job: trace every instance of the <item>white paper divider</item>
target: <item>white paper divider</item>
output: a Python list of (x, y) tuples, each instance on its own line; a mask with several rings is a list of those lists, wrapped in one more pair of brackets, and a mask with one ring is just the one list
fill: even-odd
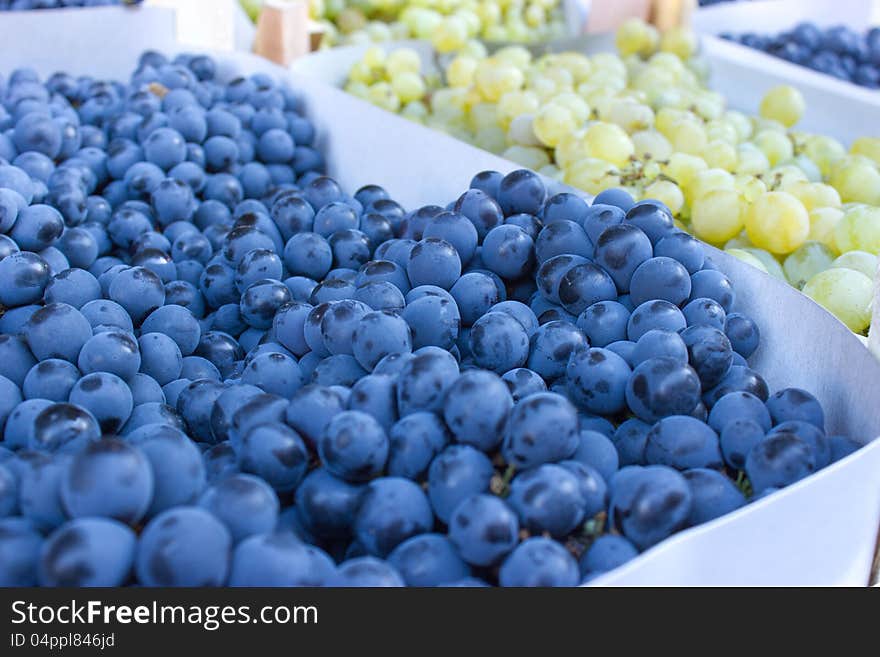
[[(604, 584), (782, 584), (867, 585), (880, 517), (880, 441), (875, 442), (843, 461), (775, 495), (707, 525), (679, 534), (596, 583)], [(264, 60), (245, 54), (219, 55), (222, 71), (245, 73), (263, 71), (285, 76), (299, 89), (310, 117), (315, 121), (331, 172), (349, 190), (367, 182), (382, 184), (406, 206), (447, 202), (462, 192), (473, 174), (484, 168), (512, 171), (517, 166), (375, 108), (315, 79), (283, 71)], [(866, 441), (880, 434), (880, 362), (870, 357), (856, 337), (820, 307), (790, 287), (725, 254), (713, 250), (718, 266), (732, 278), (738, 294), (737, 307), (758, 321), (763, 341), (753, 361), (773, 389), (796, 384), (813, 392), (825, 407), (829, 432), (847, 433)], [(87, 36), (68, 51), (55, 50), (52, 69), (63, 68), (72, 73), (117, 75), (114, 63), (95, 56)], [(0, 60), (0, 73), (27, 64), (13, 51)], [(137, 58), (137, 51), (123, 54), (130, 61)]]
[(880, 0), (758, 0), (746, 2), (724, 2), (698, 9), (692, 16), (692, 27), (700, 33), (717, 34), (728, 31), (733, 33), (752, 32), (764, 34), (774, 34), (790, 29), (800, 22), (808, 21), (823, 27), (845, 25), (859, 31), (880, 23)]
[(126, 79), (136, 65), (139, 54), (146, 49), (165, 50), (176, 48), (175, 12), (170, 9), (158, 7), (109, 7), (0, 12), (0, 59), (4, 69), (9, 69), (8, 62), (17, 62), (17, 66), (28, 66), (46, 77), (68, 63), (63, 53), (81, 53), (87, 49), (91, 51), (90, 60), (81, 62), (84, 67), (79, 71), (84, 74), (101, 74)]

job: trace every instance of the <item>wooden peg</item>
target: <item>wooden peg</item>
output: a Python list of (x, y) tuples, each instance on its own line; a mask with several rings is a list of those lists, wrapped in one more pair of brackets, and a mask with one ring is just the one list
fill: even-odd
[(307, 54), (312, 50), (308, 4), (306, 0), (283, 1), (279, 0), (266, 0), (258, 20), (254, 49), (256, 53), (272, 61), (285, 66), (294, 60)]

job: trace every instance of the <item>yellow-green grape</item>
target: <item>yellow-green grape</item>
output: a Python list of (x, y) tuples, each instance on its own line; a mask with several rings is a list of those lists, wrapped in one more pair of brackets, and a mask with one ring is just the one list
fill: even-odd
[(683, 153), (674, 152), (668, 159), (668, 163), (664, 166), (664, 173), (676, 181), (679, 185), (685, 189), (689, 188), (697, 174), (708, 169), (708, 166), (702, 158)]
[(659, 34), (654, 27), (637, 18), (633, 18), (625, 21), (618, 29), (615, 36), (617, 49), (623, 55), (637, 54), (643, 56), (651, 55), (657, 49), (659, 42)]
[(706, 147), (707, 143), (707, 135), (702, 123), (697, 120), (687, 118), (683, 118), (673, 123), (670, 127), (668, 132), (664, 133), (676, 151), (696, 155), (702, 154)]
[(731, 189), (715, 189), (705, 193), (692, 202), (691, 209), (691, 225), (696, 236), (710, 243), (721, 244), (737, 236), (744, 227), (744, 202), (738, 191)]
[(518, 145), (514, 145), (506, 149), (502, 154), (503, 157), (532, 170), (537, 170), (550, 163), (549, 157), (544, 149), (538, 147), (534, 147)]
[(555, 103), (549, 103), (541, 108), (533, 118), (532, 127), (535, 135), (544, 145), (552, 148), (559, 144), (562, 140), (570, 136), (575, 130), (577, 123), (571, 111), (563, 105)]
[(760, 104), (760, 113), (762, 117), (778, 121), (787, 127), (795, 125), (802, 117), (806, 107), (804, 99), (800, 91), (790, 85), (782, 85), (773, 88), (765, 95)]
[(785, 192), (775, 192), (771, 191), (759, 196), (750, 206), (745, 215), (745, 225), (748, 236), (754, 245), (776, 254), (786, 254), (793, 251), (806, 241), (810, 226), (808, 213), (801, 202), (795, 197)]
[(462, 89), (457, 89), (447, 88), (437, 90), (432, 94), (431, 101), (431, 106), (434, 114), (442, 121), (462, 118), (464, 114), (464, 104), (466, 95), (466, 91)]
[(743, 250), (747, 252), (759, 260), (763, 265), (765, 269), (770, 275), (775, 277), (784, 282), (788, 282), (781, 264), (772, 254), (765, 250), (753, 247), (743, 247)]
[(792, 165), (781, 165), (774, 168), (769, 172), (768, 176), (770, 184), (773, 189), (785, 190), (790, 186), (797, 182), (808, 182), (806, 177), (802, 170)]
[(420, 73), (421, 67), (421, 60), (417, 52), (408, 48), (403, 48), (389, 53), (385, 62), (385, 69), (391, 78), (404, 73), (412, 73), (416, 74)]
[(488, 59), (480, 62), (475, 73), (475, 81), (477, 89), (485, 99), (491, 102), (497, 102), (504, 93), (520, 89), (524, 82), (524, 76), (521, 70), (514, 66), (496, 60)]
[(497, 127), (497, 105), (493, 103), (488, 103), (482, 102), (472, 105), (470, 111), (470, 123), (474, 130), (478, 130), (482, 128), (493, 127)]
[(743, 249), (733, 248), (726, 248), (725, 252), (754, 267), (765, 273), (769, 273), (763, 262), (751, 253)]
[(733, 171), (737, 169), (738, 157), (736, 148), (731, 144), (725, 141), (719, 140), (708, 142), (701, 155), (709, 167), (714, 168), (720, 168), (729, 171)]
[(859, 333), (865, 330), (870, 325), (870, 308), (873, 292), (873, 280), (859, 271), (843, 268), (831, 268), (817, 274), (805, 284), (802, 291), (833, 314), (849, 328), (853, 331)]
[(451, 87), (465, 88), (470, 87), (473, 83), (478, 64), (478, 60), (472, 57), (464, 55), (457, 55), (450, 63), (445, 72), (447, 81)]
[(791, 159), (783, 164), (794, 166), (801, 170), (809, 182), (822, 182), (823, 178), (822, 174), (818, 166), (808, 157), (802, 153), (796, 155)]
[(381, 67), (372, 67), (363, 59), (353, 64), (349, 72), (349, 80), (355, 82), (369, 85), (379, 80), (382, 76), (384, 72)]
[(794, 155), (793, 146), (791, 141), (785, 133), (766, 129), (757, 133), (754, 138), (754, 143), (766, 156), (771, 166), (775, 166), (780, 163), (789, 159)]
[(382, 47), (374, 46), (366, 50), (362, 58), (363, 63), (371, 68), (378, 68), (384, 66), (387, 56), (385, 51)]
[(722, 169), (714, 168), (712, 169), (707, 169), (697, 172), (690, 184), (685, 186), (688, 198), (692, 204), (704, 195), (710, 192), (725, 189), (731, 190), (735, 188), (735, 180), (733, 175)]
[(615, 124), (600, 122), (595, 122), (587, 128), (584, 138), (592, 156), (606, 161), (616, 166), (623, 166), (627, 163), (634, 152), (632, 141), (624, 130)]
[(340, 12), (336, 18), (336, 24), (341, 32), (345, 34), (351, 33), (355, 31), (364, 29), (367, 24), (367, 20), (363, 13), (358, 9), (349, 7)]
[(506, 46), (497, 50), (492, 57), (499, 61), (522, 69), (528, 67), (532, 60), (532, 54), (527, 48), (515, 45), (513, 46)]
[(851, 202), (864, 203), (872, 205), (880, 205), (880, 173), (875, 164), (860, 160), (851, 160), (845, 163), (836, 165), (830, 175), (830, 184), (837, 189), (843, 202), (847, 203)]
[(855, 206), (846, 210), (843, 216), (833, 229), (834, 241), (839, 253), (843, 253), (851, 251), (866, 251), (872, 253), (880, 253), (880, 208), (869, 206)]
[(673, 152), (672, 146), (664, 136), (655, 130), (643, 130), (630, 135), (635, 149), (634, 155), (640, 159), (668, 160), (672, 156)]
[(839, 194), (835, 188), (829, 185), (823, 183), (803, 181), (797, 181), (784, 187), (784, 191), (790, 193), (798, 198), (809, 212), (817, 208), (829, 207), (836, 208), (841, 207), (841, 199)]
[(696, 52), (698, 48), (698, 41), (694, 33), (689, 29), (678, 27), (674, 27), (663, 34), (660, 41), (660, 49), (665, 52), (669, 52), (674, 54), (684, 60), (691, 58)]
[(643, 198), (655, 199), (660, 201), (665, 204), (674, 215), (677, 215), (681, 210), (684, 203), (684, 194), (678, 185), (673, 182), (666, 180), (656, 180), (644, 188)]
[(433, 33), (431, 39), (432, 44), (437, 51), (441, 53), (448, 53), (459, 49), (464, 46), (468, 36), (468, 29), (467, 24), (460, 16), (449, 16), (440, 21)]
[(837, 162), (846, 156), (846, 151), (843, 145), (832, 137), (815, 135), (808, 138), (803, 147), (804, 154), (812, 160), (819, 168), (823, 176), (829, 177)]
[(606, 188), (619, 186), (619, 170), (608, 162), (597, 158), (585, 158), (569, 164), (563, 168), (563, 181), (567, 184), (595, 195)]
[(833, 250), (838, 252), (834, 235), (834, 229), (844, 216), (844, 212), (838, 208), (828, 207), (816, 208), (809, 213), (810, 225), (810, 230), (808, 236), (808, 240), (821, 242)]
[(820, 272), (830, 268), (834, 259), (834, 253), (825, 245), (819, 242), (806, 242), (786, 257), (783, 266), (788, 282), (796, 288), (801, 289), (807, 281)]
[(762, 180), (754, 176), (739, 174), (734, 177), (734, 186), (742, 195), (745, 200), (750, 203), (767, 191), (767, 186)]
[(863, 155), (873, 160), (876, 164), (880, 165), (880, 138), (872, 137), (859, 137), (851, 144), (850, 153), (854, 155)]
[(873, 279), (878, 275), (878, 255), (862, 251), (851, 251), (838, 256), (830, 266), (835, 267), (851, 269), (860, 272)]
[(593, 66), (589, 58), (580, 53), (572, 52), (565, 52), (557, 55), (557, 59), (558, 65), (567, 69), (572, 75), (575, 84), (579, 84), (587, 80), (593, 72)]
[(586, 101), (577, 94), (573, 92), (561, 92), (552, 98), (550, 102), (561, 105), (569, 110), (578, 126), (584, 124), (588, 119), (590, 115), (590, 108)]
[(517, 145), (533, 147), (542, 147), (542, 142), (535, 133), (534, 126), (534, 118), (530, 115), (522, 115), (515, 118), (510, 124), (507, 133), (509, 141)]
[(400, 112), (401, 116), (415, 122), (424, 123), (430, 112), (423, 102), (416, 100), (407, 103)]
[(710, 143), (714, 141), (721, 141), (735, 147), (740, 141), (739, 132), (732, 122), (723, 117), (719, 119), (713, 119), (707, 122), (705, 128)]
[(370, 86), (368, 92), (368, 98), (370, 102), (388, 111), (397, 113), (400, 108), (401, 104), (400, 98), (394, 91), (390, 83), (384, 82), (379, 82)]
[(413, 101), (422, 99), (426, 92), (426, 84), (418, 73), (408, 72), (403, 72), (391, 77), (391, 87), (402, 103), (406, 103)]
[(734, 110), (727, 110), (724, 115), (724, 119), (735, 127), (740, 141), (748, 139), (752, 134), (753, 127), (751, 122), (747, 116), (741, 112)]
[(654, 112), (649, 106), (627, 99), (616, 99), (607, 104), (606, 112), (600, 112), (601, 120), (611, 122), (619, 126), (629, 133), (651, 128), (654, 123)]
[(505, 128), (518, 116), (535, 114), (538, 110), (540, 106), (539, 100), (535, 94), (527, 89), (507, 92), (499, 98), (497, 105), (497, 119), (500, 125)]

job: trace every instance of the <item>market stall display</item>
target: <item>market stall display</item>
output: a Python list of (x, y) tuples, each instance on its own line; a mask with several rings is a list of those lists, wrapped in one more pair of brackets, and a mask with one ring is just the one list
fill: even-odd
[[(808, 165), (839, 167), (808, 152), (772, 171), (761, 133), (799, 145), (789, 126), (801, 117), (803, 101), (791, 86), (774, 88), (753, 120), (730, 110), (707, 88), (686, 31), (659, 36), (645, 24), (629, 23), (618, 39), (628, 58), (567, 53), (535, 57), (521, 48), (455, 55), (446, 62), (464, 84), (440, 90), (416, 52), (366, 50), (371, 86), (427, 111), (408, 122), (317, 82), (244, 55), (143, 53), (125, 81), (105, 79), (90, 52), (66, 52), (63, 67), (5, 61), (0, 118), (0, 334), (0, 584), (83, 585), (573, 586), (582, 583), (865, 583), (880, 513), (876, 490), (879, 369), (852, 334), (793, 289), (692, 237), (699, 199), (719, 191), (753, 192), (742, 220), (749, 238), (778, 245), (808, 201), (840, 211), (856, 228), (842, 234), (862, 240), (871, 217), (855, 222), (831, 185), (810, 180)], [(493, 125), (505, 94), (538, 99), (536, 114), (513, 112), (504, 132), (534, 136), (515, 145), (548, 158), (534, 173), (417, 124), (432, 121), (442, 91), (464, 92), (462, 124), (468, 131)], [(754, 175), (730, 170), (692, 146), (700, 130), (737, 148), (750, 143), (769, 163)], [(567, 118), (588, 123), (575, 161), (605, 158), (603, 178), (587, 180), (594, 198), (570, 188), (559, 152), (577, 130)], [(871, 276), (870, 257), (848, 249), (829, 271)], [(663, 158), (635, 149), (640, 131), (675, 151)], [(786, 278), (811, 270), (798, 248), (779, 265)], [(673, 162), (699, 162), (694, 185), (679, 184)], [(864, 141), (848, 162), (872, 167), (873, 141)], [(832, 280), (829, 306), (841, 298), (844, 282)], [(804, 290), (822, 296), (815, 275)], [(661, 78), (673, 98), (661, 103)]]

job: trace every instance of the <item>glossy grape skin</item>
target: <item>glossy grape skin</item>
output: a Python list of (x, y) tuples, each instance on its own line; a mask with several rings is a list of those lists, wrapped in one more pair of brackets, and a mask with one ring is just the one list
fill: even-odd
[[(147, 511), (151, 502), (154, 489), (153, 474), (148, 461), (142, 452), (117, 439), (105, 439), (98, 442), (92, 442), (79, 454), (75, 456), (62, 479), (61, 494), (65, 509), (71, 517), (104, 516), (133, 524), (141, 519)], [(117, 477), (108, 477), (111, 472)]]
[(692, 417), (677, 415), (663, 418), (653, 426), (647, 435), (645, 450), (645, 459), (649, 464), (670, 466), (682, 470), (697, 468), (708, 468), (721, 469), (722, 461), (718, 435), (706, 424)]
[(576, 410), (566, 398), (554, 393), (539, 393), (522, 399), (512, 410), (502, 450), (508, 462), (523, 468), (564, 459), (572, 455), (577, 447), (579, 430)]
[(405, 479), (393, 477), (387, 477), (374, 480), (367, 486), (354, 522), (353, 528), (356, 537), (371, 555), (383, 557), (409, 537), (429, 531), (433, 523), (433, 517), (427, 498), (417, 485)]
[(693, 500), (691, 513), (689, 521), (690, 525), (697, 525), (712, 520), (735, 510), (745, 505), (746, 501), (744, 496), (731, 480), (715, 470), (703, 469), (692, 469), (684, 472), (684, 476), (687, 481), (691, 491)]
[(135, 562), (135, 569), (139, 582), (146, 586), (222, 586), (226, 581), (230, 566), (231, 539), (228, 531), (223, 524), (207, 511), (194, 506), (183, 506), (170, 509), (158, 515), (149, 522), (140, 537)]
[(485, 452), (489, 452), (501, 442), (509, 411), (513, 406), (513, 401), (505, 384), (496, 374), (485, 371), (473, 370), (462, 374), (448, 390), (443, 408), (443, 416), (447, 425), (460, 443), (470, 444)]
[(626, 388), (626, 399), (631, 410), (642, 420), (652, 422), (671, 415), (678, 415), (690, 413), (700, 401), (700, 381), (695, 371), (687, 365), (670, 358), (652, 358), (636, 366)]
[(262, 534), (273, 530), (277, 521), (280, 506), (276, 494), (262, 479), (246, 474), (235, 474), (216, 482), (207, 488), (199, 498), (198, 505), (209, 511), (225, 525), (234, 543), (238, 543), (250, 536)]
[(547, 587), (572, 587), (577, 585), (580, 579), (578, 565), (573, 556), (558, 542), (542, 537), (526, 539), (507, 557), (501, 567), (499, 575), (499, 584), (504, 587), (524, 586)]
[(238, 463), (243, 472), (253, 473), (263, 479), (279, 492), (287, 492), (295, 489), (305, 476), (308, 463), (308, 454), (304, 443), (297, 433), (282, 423), (256, 425), (244, 437), (237, 453)]
[(677, 332), (687, 327), (687, 322), (681, 311), (673, 304), (663, 300), (648, 301), (636, 307), (632, 312), (627, 325), (627, 335), (629, 340), (636, 341), (645, 333), (653, 329), (662, 329)]
[(0, 581), (0, 586), (7, 587), (20, 586), (18, 587), (34, 586), (37, 582), (37, 566), (43, 538), (30, 522), (22, 518), (0, 518)]
[(638, 550), (625, 538), (618, 535), (606, 534), (597, 538), (582, 556), (580, 562), (580, 568), (583, 575), (599, 574), (613, 570), (623, 565), (638, 556)]
[(769, 395), (767, 383), (758, 373), (747, 367), (732, 365), (728, 370), (723, 379), (713, 388), (704, 393), (703, 398), (704, 403), (710, 408), (722, 397), (730, 392), (743, 391), (748, 392), (763, 400), (767, 399)]
[(612, 224), (601, 232), (596, 239), (595, 256), (596, 263), (606, 270), (617, 286), (618, 290), (622, 293), (628, 292), (635, 272), (641, 265), (652, 258), (652, 249), (650, 240), (639, 228), (628, 223)]
[(296, 506), (306, 527), (318, 537), (329, 538), (345, 538), (351, 536), (354, 521), (361, 504), (361, 500), (366, 488), (362, 485), (352, 484), (334, 476), (323, 468), (317, 468), (307, 475), (296, 491)]
[(546, 532), (557, 538), (566, 536), (583, 521), (588, 504), (581, 491), (577, 477), (562, 466), (554, 464), (543, 464), (515, 476), (510, 487), (510, 494), (506, 501), (518, 515), (521, 526), (536, 534)]
[(478, 494), (464, 499), (453, 512), (449, 522), (449, 537), (467, 563), (476, 566), (488, 566), (497, 562), (516, 547), (519, 526), (515, 513), (499, 498), (483, 494)]
[(610, 505), (610, 523), (640, 549), (647, 549), (686, 525), (691, 511), (693, 498), (685, 478), (674, 470), (665, 466), (650, 466), (639, 469), (621, 471), (613, 482)]
[(789, 485), (811, 474), (816, 469), (815, 457), (810, 445), (794, 434), (786, 431), (769, 434), (762, 440), (756, 443), (748, 453), (745, 463), (745, 471), (756, 494), (770, 488), (777, 488)]
[(39, 567), (39, 579), (42, 586), (88, 587), (108, 587), (121, 586), (127, 582), (133, 564), (137, 537), (130, 528), (116, 521), (103, 518), (80, 518), (72, 520), (54, 531), (42, 545)]
[(736, 296), (729, 279), (722, 273), (716, 270), (702, 269), (691, 276), (692, 287), (691, 292), (691, 299), (702, 298), (710, 298), (719, 303), (726, 312), (731, 312)]
[(344, 411), (335, 416), (327, 425), (318, 443), (319, 455), (330, 473), (353, 482), (360, 482), (368, 480), (382, 471), (388, 457), (389, 443), (385, 431), (373, 417), (358, 411)]
[(566, 379), (568, 387), (574, 401), (588, 412), (605, 415), (614, 415), (624, 409), (626, 404), (626, 386), (632, 372), (625, 360), (615, 353), (606, 349), (593, 348), (579, 350), (572, 353), (566, 367)]
[(387, 468), (388, 475), (417, 480), (421, 479), (436, 456), (452, 439), (448, 429), (436, 414), (425, 412), (417, 412), (408, 415), (395, 422), (389, 429), (389, 452)]
[(42, 297), (50, 277), (49, 267), (45, 260), (37, 254), (27, 251), (21, 251), (10, 255), (0, 261), (0, 301), (4, 306), (11, 307), (21, 306), (38, 301)]
[(261, 587), (318, 586), (329, 585), (334, 579), (336, 570), (331, 559), (319, 549), (304, 543), (291, 532), (279, 532), (253, 536), (245, 540), (237, 546), (232, 557), (228, 584), (232, 586)]
[(101, 437), (101, 431), (95, 417), (85, 409), (69, 403), (57, 403), (47, 406), (34, 416), (32, 430), (28, 436), (28, 447), (34, 450), (52, 452), (73, 448), (91, 442), (98, 441)]
[(398, 407), (401, 416), (418, 411), (435, 411), (442, 407), (445, 392), (458, 376), (459, 368), (455, 358), (449, 353), (434, 347), (425, 347), (414, 352), (413, 358), (406, 362), (400, 372), (397, 391)]
[(775, 425), (794, 420), (804, 421), (810, 423), (824, 431), (825, 421), (823, 408), (816, 398), (808, 392), (797, 388), (787, 388), (774, 393), (766, 402), (766, 407)]
[(373, 557), (365, 556), (349, 559), (339, 565), (332, 585), (340, 587), (365, 587), (369, 588), (384, 587), (401, 587), (405, 586), (404, 580), (399, 572), (389, 563)]
[(739, 313), (731, 313), (727, 315), (724, 330), (734, 350), (745, 358), (749, 358), (758, 348), (760, 341), (760, 333), (756, 324), (749, 318)]
[(467, 564), (463, 561), (454, 545), (446, 536), (438, 534), (422, 534), (408, 539), (396, 547), (388, 556), (388, 562), (396, 568), (408, 586), (422, 587), (441, 586), (468, 577), (471, 571)]
[(730, 393), (720, 398), (713, 406), (708, 418), (708, 423), (715, 431), (720, 433), (731, 422), (738, 420), (754, 420), (766, 433), (771, 427), (771, 416), (763, 402), (758, 398), (750, 393), (743, 391)]
[(428, 494), (435, 514), (444, 522), (448, 523), (452, 513), (461, 501), (472, 495), (488, 491), (490, 482), (494, 474), (494, 470), (488, 456), (468, 445), (452, 445), (443, 450), (431, 463), (428, 474)]

